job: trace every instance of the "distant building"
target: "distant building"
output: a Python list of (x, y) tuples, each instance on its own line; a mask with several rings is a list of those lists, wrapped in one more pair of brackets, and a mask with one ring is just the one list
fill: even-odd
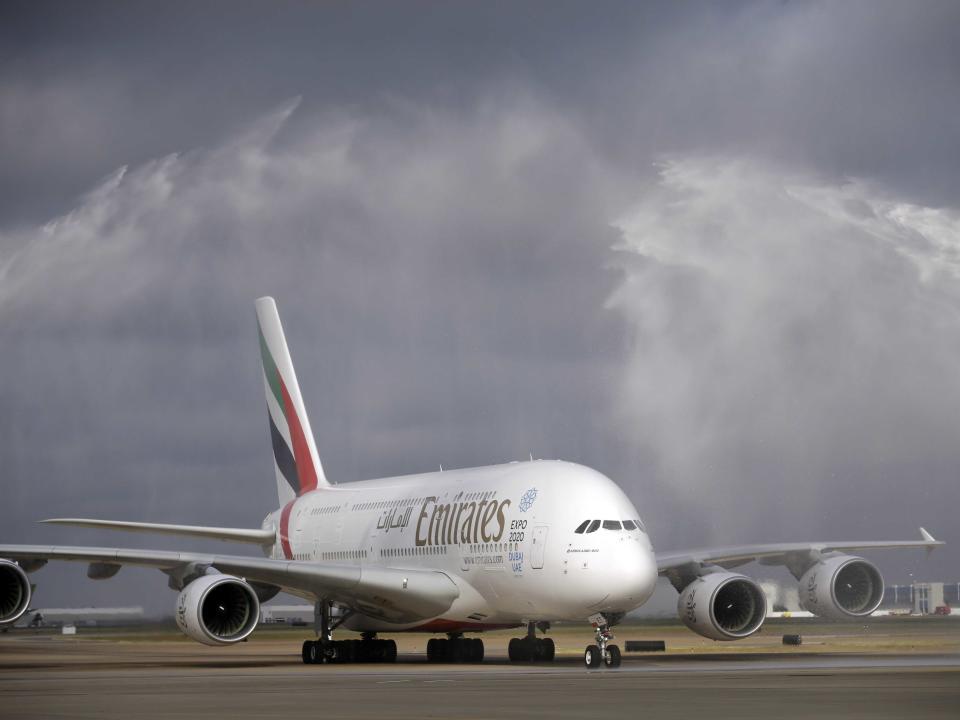
[(261, 621), (267, 624), (277, 623), (298, 624), (312, 624), (314, 620), (314, 607), (310, 605), (263, 605), (261, 608)]
[(947, 606), (960, 609), (960, 582), (945, 583), (941, 582), (917, 582), (907, 585), (894, 585), (885, 587), (884, 597), (880, 609), (909, 611), (915, 614), (933, 614), (937, 607)]

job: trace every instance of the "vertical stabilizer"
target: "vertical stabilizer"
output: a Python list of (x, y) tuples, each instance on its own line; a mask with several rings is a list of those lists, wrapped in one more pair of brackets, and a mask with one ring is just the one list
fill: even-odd
[(269, 296), (256, 300), (260, 347), (279, 498), (281, 507), (296, 497), (322, 486), (328, 485), (319, 457), (274, 299)]

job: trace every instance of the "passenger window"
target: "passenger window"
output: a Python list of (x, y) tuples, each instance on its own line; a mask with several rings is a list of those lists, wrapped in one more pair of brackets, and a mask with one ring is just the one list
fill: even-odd
[(621, 530), (622, 528), (620, 521), (614, 520), (604, 520), (603, 523), (603, 528), (606, 530)]
[(583, 534), (590, 522), (590, 520), (585, 520), (579, 525), (575, 531), (576, 534)]
[(636, 526), (633, 520), (623, 520), (623, 528), (626, 530), (631, 531), (636, 529)]
[(592, 533), (596, 531), (600, 526), (601, 520), (592, 520), (585, 533)]

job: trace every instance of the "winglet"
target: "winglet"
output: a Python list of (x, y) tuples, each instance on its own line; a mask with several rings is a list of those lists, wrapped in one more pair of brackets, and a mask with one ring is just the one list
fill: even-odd
[(924, 528), (920, 527), (919, 529), (923, 540), (931, 544), (935, 543), (939, 544), (937, 540)]

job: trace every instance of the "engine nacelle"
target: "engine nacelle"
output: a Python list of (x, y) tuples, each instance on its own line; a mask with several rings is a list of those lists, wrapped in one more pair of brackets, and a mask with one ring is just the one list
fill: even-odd
[(799, 583), (799, 595), (801, 607), (819, 617), (836, 620), (845, 620), (867, 616), (877, 609), (883, 598), (884, 587), (882, 576), (875, 566), (862, 558), (843, 555), (839, 555), (822, 560), (811, 567), (801, 577)]
[(696, 579), (681, 591), (677, 604), (679, 617), (690, 629), (704, 637), (716, 640), (733, 640), (745, 638), (758, 630), (766, 617), (766, 598), (760, 586), (750, 578), (739, 574), (717, 572), (705, 575)]
[(241, 641), (251, 634), (259, 622), (260, 606), (255, 592), (247, 583), (236, 577), (221, 574), (203, 575), (187, 585), (181, 592), (178, 598), (176, 612), (176, 621), (181, 631), (189, 637), (202, 643), (210, 645), (230, 644)]
[(0, 559), (0, 624), (7, 624), (12, 623), (19, 619), (27, 610), (31, 599), (31, 586), (27, 575), (21, 567), (12, 561)]

